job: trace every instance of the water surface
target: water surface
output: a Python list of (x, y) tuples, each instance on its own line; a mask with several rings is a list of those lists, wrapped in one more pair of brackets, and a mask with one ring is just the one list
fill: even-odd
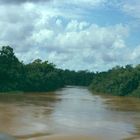
[(136, 140), (140, 139), (140, 99), (132, 98), (127, 98), (110, 96), (96, 95), (92, 94), (87, 88), (81, 87), (67, 87), (62, 89), (55, 92), (49, 93), (29, 93), (17, 95), (17, 94), (10, 95), (8, 94), (4, 95), (0, 95), (0, 132), (2, 132), (10, 134), (18, 139), (36, 139), (41, 139), (41, 137), (44, 137), (56, 135), (69, 135), (90, 136), (99, 137), (105, 140)]

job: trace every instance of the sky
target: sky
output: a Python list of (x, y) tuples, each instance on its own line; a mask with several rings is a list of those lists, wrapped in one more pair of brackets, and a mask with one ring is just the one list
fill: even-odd
[(140, 0), (0, 0), (0, 46), (6, 46), (8, 45), (14, 48), (15, 53), (18, 58), (26, 63), (29, 63), (38, 58), (54, 63), (59, 68), (74, 70), (78, 70), (101, 71), (107, 70), (117, 65), (121, 65), (131, 64), (135, 65), (140, 63)]

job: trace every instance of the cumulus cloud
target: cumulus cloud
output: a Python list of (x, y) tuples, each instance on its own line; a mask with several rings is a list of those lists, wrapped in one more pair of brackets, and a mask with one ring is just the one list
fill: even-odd
[(33, 3), (40, 2), (44, 2), (53, 1), (51, 0), (0, 0), (0, 4), (19, 4), (29, 2), (35, 2)]
[(122, 10), (133, 17), (138, 18), (140, 19), (140, 1), (138, 0), (132, 0), (134, 1), (127, 0), (129, 1), (125, 1), (122, 6)]
[[(15, 48), (16, 54), (20, 60), (24, 60), (26, 63), (30, 62), (36, 58), (46, 59), (54, 63), (59, 67), (80, 70), (78, 69), (100, 70), (104, 70), (116, 65), (122, 65), (136, 61), (138, 63), (139, 56), (138, 51), (140, 47), (139, 46), (134, 49), (130, 49), (127, 45), (127, 38), (130, 34), (130, 27), (126, 25), (120, 23), (112, 25), (99, 25), (96, 23), (84, 19), (85, 14), (86, 10), (79, 9), (75, 11), (68, 9), (63, 8), (67, 5), (74, 5), (77, 7), (88, 6), (86, 4), (87, 0), (79, 0), (66, 1), (62, 0), (60, 5), (60, 1), (54, 0), (51, 4), (47, 5), (43, 5), (37, 1), (28, 2), (25, 0), (21, 0), (20, 2), (15, 0), (12, 4), (8, 5), (0, 5), (0, 30), (1, 34), (0, 39), (0, 45), (10, 45)], [(91, 3), (91, 7), (98, 6), (103, 4), (108, 0), (89, 0), (87, 1)], [(17, 3), (22, 3), (21, 5), (17, 5)], [(16, 12), (20, 10), (20, 14)], [(8, 0), (4, 3), (8, 2)]]
[(105, 3), (106, 2), (108, 1), (106, 0), (70, 0), (72, 1), (61, 0), (61, 2), (58, 0), (0, 0), (0, 4), (19, 4), (29, 2), (35, 3), (44, 2), (53, 2), (55, 4), (60, 5), (58, 4), (63, 5), (74, 5), (79, 7), (83, 6), (81, 7), (89, 6), (87, 7), (92, 6), (98, 6)]

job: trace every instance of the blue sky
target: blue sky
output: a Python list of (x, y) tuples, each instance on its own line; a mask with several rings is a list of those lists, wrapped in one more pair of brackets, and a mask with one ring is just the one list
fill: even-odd
[(60, 68), (66, 69), (83, 70), (87, 69), (91, 71), (103, 71), (111, 68), (117, 65), (135, 64), (135, 65), (140, 63), (140, 0), (70, 0), (72, 1), (64, 0), (0, 0), (0, 30), (1, 34), (0, 39), (0, 45), (8, 45), (12, 46), (15, 50), (17, 57), (22, 60), (26, 63), (30, 62), (37, 58), (44, 60), (48, 60), (56, 64)]

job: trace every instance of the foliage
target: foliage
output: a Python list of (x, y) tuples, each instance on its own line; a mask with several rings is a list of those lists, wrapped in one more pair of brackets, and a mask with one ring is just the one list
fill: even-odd
[(12, 48), (8, 46), (3, 46), (0, 51), (0, 91), (48, 91), (57, 89), (62, 87), (66, 85), (73, 85), (86, 86), (90, 84), (93, 78), (94, 73), (93, 73), (86, 71), (77, 71), (79, 72), (67, 70), (57, 69), (54, 64), (50, 63), (47, 61), (43, 61), (39, 59), (37, 59), (31, 63), (27, 64), (26, 65), (19, 61), (17, 57), (16, 57)]
[(124, 96), (133, 96), (135, 95), (140, 96), (140, 65), (139, 65), (135, 67), (130, 66), (132, 65), (128, 65), (124, 67), (122, 67), (118, 66), (106, 72), (97, 73), (93, 80), (91, 85), (90, 86), (94, 91), (102, 93), (106, 93), (115, 95)]

